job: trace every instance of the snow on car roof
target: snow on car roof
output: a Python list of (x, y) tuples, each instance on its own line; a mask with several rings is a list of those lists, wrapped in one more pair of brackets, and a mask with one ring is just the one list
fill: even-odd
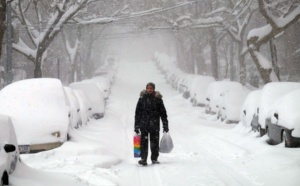
[(211, 83), (215, 81), (215, 79), (214, 78), (210, 76), (206, 76), (196, 75), (192, 84), (191, 93), (192, 96), (196, 95), (197, 102), (201, 103), (205, 103), (206, 93), (207, 90), (210, 84)]
[(240, 112), (244, 102), (249, 92), (247, 89), (239, 90), (232, 90), (230, 89), (224, 93), (224, 96), (222, 102), (222, 107), (225, 107), (226, 118), (230, 120), (239, 121), (240, 119)]
[(286, 94), (280, 98), (271, 106), (269, 111), (268, 114), (268, 118), (271, 118), (272, 122), (273, 123), (277, 123), (277, 120), (274, 116), (274, 112), (278, 114), (278, 124), (285, 127), (289, 129), (294, 129), (291, 134), (295, 137), (300, 137), (300, 113), (299, 115), (300, 107), (300, 89), (298, 89)]
[[(62, 84), (59, 79), (45, 78), (37, 78), (35, 79), (29, 79), (15, 82), (7, 86), (0, 91), (0, 113), (11, 116), (18, 139), (19, 145), (28, 144), (48, 143), (50, 142), (65, 141), (69, 123), (68, 116), (69, 108), (66, 104), (66, 102)], [(59, 131), (61, 135), (60, 137), (54, 137), (51, 133)]]
[(86, 82), (79, 82), (71, 83), (69, 86), (74, 89), (78, 89), (83, 91), (87, 96), (87, 97), (90, 101), (92, 105), (92, 112), (95, 113), (104, 113), (104, 98), (103, 94), (99, 88), (94, 84), (88, 81), (84, 81)]
[(206, 98), (209, 98), (210, 100), (209, 104), (210, 104), (212, 111), (217, 112), (218, 110), (217, 106), (218, 107), (220, 103), (220, 98), (222, 93), (227, 90), (243, 90), (243, 85), (237, 82), (227, 81), (216, 81), (209, 84), (206, 94)]
[(297, 89), (300, 89), (300, 83), (292, 82), (273, 82), (266, 84), (262, 90), (261, 99), (259, 109), (259, 124), (263, 127), (261, 128), (265, 128), (265, 120), (267, 116), (267, 111), (268, 113), (269, 109), (276, 100), (287, 93)]

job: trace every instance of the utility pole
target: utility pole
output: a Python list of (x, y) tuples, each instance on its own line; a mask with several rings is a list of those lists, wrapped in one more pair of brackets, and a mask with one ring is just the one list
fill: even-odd
[(60, 61), (58, 57), (57, 61), (58, 65), (58, 73), (57, 71), (58, 75), (58, 79), (60, 79)]
[(12, 14), (11, 2), (14, 0), (8, 0), (6, 1), (7, 5), (7, 8), (6, 12), (7, 18), (6, 16), (7, 30), (7, 35), (6, 50), (7, 56), (6, 73), (6, 85), (11, 84), (13, 79), (12, 66), (12, 19), (11, 12)]

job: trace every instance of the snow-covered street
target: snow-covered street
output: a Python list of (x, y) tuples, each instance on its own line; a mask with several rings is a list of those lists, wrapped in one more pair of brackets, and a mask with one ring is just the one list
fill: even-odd
[[(109, 186), (109, 185), (132, 186), (251, 186), (271, 186), (275, 185), (296, 186), (300, 184), (300, 148), (285, 148), (283, 144), (273, 146), (266, 144), (267, 136), (260, 137), (249, 128), (238, 124), (225, 124), (219, 121), (211, 120), (202, 107), (193, 107), (189, 100), (185, 99), (165, 81), (164, 77), (156, 68), (154, 62), (126, 61), (120, 61), (115, 84), (112, 87), (112, 91), (107, 102), (104, 119), (90, 121), (87, 125), (70, 132), (71, 140), (56, 149), (35, 154), (21, 155), (22, 162), (11, 176), (11, 186), (70, 185)], [(170, 133), (174, 143), (174, 150), (169, 154), (160, 153), (159, 160), (161, 164), (153, 166), (148, 158), (148, 167), (141, 167), (136, 164), (139, 159), (133, 157), (133, 149), (134, 121), (135, 109), (140, 93), (145, 87), (148, 82), (154, 82), (157, 90), (163, 95), (163, 99), (168, 115)]]

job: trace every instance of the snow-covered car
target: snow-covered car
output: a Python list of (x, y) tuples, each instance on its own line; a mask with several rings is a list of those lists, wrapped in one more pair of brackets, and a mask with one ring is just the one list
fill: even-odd
[(36, 152), (55, 148), (59, 146), (68, 139), (69, 118), (70, 112), (70, 107), (67, 106), (65, 94), (61, 80), (50, 78), (36, 78), (34, 79), (29, 79), (15, 82), (7, 86), (0, 91), (0, 113), (11, 117), (17, 137), (20, 153)]
[(155, 53), (155, 56), (154, 57), (156, 62), (156, 66), (158, 69), (159, 70), (164, 74), (167, 72), (170, 67), (174, 66), (174, 60), (175, 62), (174, 58), (171, 57), (166, 54), (162, 53)]
[(80, 90), (74, 89), (74, 93), (78, 101), (80, 108), (79, 114), (80, 114), (82, 124), (87, 125), (89, 118), (92, 118), (92, 105), (84, 92)]
[(190, 94), (189, 96), (189, 90), (188, 92), (189, 87), (191, 87), (193, 80), (193, 79), (195, 75), (190, 74), (186, 74), (185, 76), (181, 78), (181, 80), (178, 85), (178, 89), (180, 93), (183, 93), (183, 97), (185, 98), (189, 98)]
[(285, 147), (300, 147), (300, 113), (299, 115), (300, 107), (300, 89), (298, 89), (286, 94), (277, 100), (272, 106), (267, 114), (266, 125), (267, 132), (269, 137), (272, 144), (278, 144), (284, 141)]
[(272, 82), (265, 85), (262, 90), (258, 113), (258, 129), (260, 133), (260, 137), (267, 133), (266, 126), (265, 121), (266, 123), (267, 115), (274, 102), (282, 96), (294, 90), (299, 89), (300, 89), (300, 83), (292, 82)]
[(64, 89), (66, 93), (67, 103), (70, 107), (71, 108), (69, 120), (70, 120), (70, 126), (73, 128), (78, 129), (81, 125), (82, 127), (82, 121), (80, 113), (80, 107), (79, 102), (72, 88), (64, 86)]
[(240, 112), (242, 108), (244, 102), (246, 98), (249, 93), (249, 90), (245, 89), (241, 90), (228, 90), (224, 92), (223, 93), (223, 97), (220, 104), (220, 109), (219, 116), (221, 119), (221, 121), (223, 121), (228, 124), (233, 123), (239, 123), (240, 119)]
[(262, 90), (255, 90), (251, 92), (250, 92), (246, 98), (243, 104), (241, 111), (241, 116), (243, 125), (248, 127), (252, 127), (252, 130), (256, 131), (257, 130), (258, 122), (258, 111), (260, 100)]
[(191, 94), (191, 90), (194, 80), (194, 79), (196, 75), (188, 74), (187, 73), (186, 77), (185, 77), (183, 82), (180, 86), (180, 89), (181, 87), (183, 93), (183, 97), (186, 99), (190, 98)]
[(214, 115), (219, 114), (221, 101), (223, 97), (223, 93), (228, 90), (237, 91), (243, 91), (244, 88), (241, 83), (229, 81), (216, 81), (209, 84), (206, 94), (205, 107), (205, 112), (208, 114)]
[(171, 85), (173, 89), (174, 88), (175, 90), (179, 90), (179, 83), (181, 82), (182, 78), (183, 76), (184, 78), (184, 73), (178, 73), (180, 74), (175, 74), (175, 76), (173, 77)]
[(17, 163), (19, 159), (19, 152), (17, 148), (17, 141), (16, 136), (12, 122), (10, 117), (5, 115), (0, 115), (0, 176), (1, 180), (0, 185), (9, 185), (9, 175), (16, 169)]
[(83, 91), (86, 95), (92, 106), (92, 111), (91, 109), (92, 114), (95, 119), (99, 119), (103, 117), (104, 116), (105, 108), (105, 99), (103, 93), (98, 87), (96, 84), (88, 82), (85, 82), (81, 81), (83, 82), (78, 82), (72, 83), (68, 86), (72, 88), (73, 89), (77, 89)]
[(213, 77), (209, 76), (204, 76), (198, 75), (196, 76), (195, 76), (190, 90), (191, 100), (193, 106), (199, 106), (204, 107), (205, 105), (206, 92), (210, 83), (214, 82), (215, 80)]
[(99, 76), (106, 77), (110, 80), (110, 84), (113, 84), (114, 83), (117, 70), (118, 69), (111, 69), (102, 67), (98, 67), (95, 71), (93, 76), (95, 77)]
[(94, 77), (91, 79), (88, 80), (97, 84), (97, 85), (102, 91), (105, 98), (106, 99), (108, 99), (110, 92), (111, 84), (109, 78), (102, 76), (98, 76)]
[(94, 76), (105, 76), (109, 78), (111, 82), (114, 82), (115, 75), (118, 67), (118, 63), (119, 61), (117, 57), (112, 55), (107, 55), (102, 65), (98, 66), (95, 70), (94, 72)]

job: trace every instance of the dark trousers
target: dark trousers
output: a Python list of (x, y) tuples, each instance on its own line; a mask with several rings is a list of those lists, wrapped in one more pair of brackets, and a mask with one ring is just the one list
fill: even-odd
[(147, 160), (148, 154), (148, 143), (150, 137), (150, 142), (151, 156), (151, 160), (157, 160), (157, 159), (159, 155), (159, 131), (157, 130), (158, 131), (145, 132), (141, 132), (141, 159), (146, 160)]

